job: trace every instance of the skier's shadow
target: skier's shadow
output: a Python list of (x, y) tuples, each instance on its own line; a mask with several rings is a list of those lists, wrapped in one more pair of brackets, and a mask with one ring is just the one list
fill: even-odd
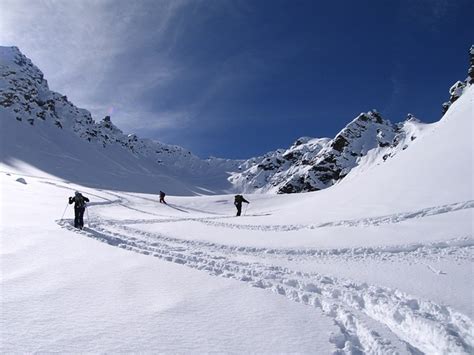
[(179, 208), (174, 205), (167, 203), (166, 202), (166, 206), (167, 206), (173, 209), (180, 211), (184, 213), (188, 213), (190, 212)]

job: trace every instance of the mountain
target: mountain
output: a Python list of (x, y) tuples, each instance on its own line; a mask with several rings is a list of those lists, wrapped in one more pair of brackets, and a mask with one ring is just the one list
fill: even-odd
[(375, 109), (366, 113), (361, 113), (345, 127), (332, 139), (303, 137), (296, 140), (292, 146), (286, 150), (282, 149), (267, 154), (259, 161), (253, 159), (240, 165), (241, 171), (233, 174), (229, 179), (235, 185), (248, 192), (264, 192), (291, 193), (317, 191), (331, 186), (345, 177), (355, 168), (384, 161), (388, 158), (393, 156), (400, 150), (405, 150), (423, 128), (424, 124), (410, 114), (404, 123), (394, 124), (384, 118)]
[[(421, 135), (427, 125), (421, 122), (410, 113), (404, 122), (393, 124), (384, 118), (375, 109), (366, 113), (361, 113), (347, 125), (333, 138), (315, 138), (303, 137), (295, 141), (289, 149), (281, 149), (265, 154), (260, 160), (252, 158), (240, 165), (238, 172), (232, 174), (229, 180), (238, 188), (246, 192), (293, 193), (315, 191), (330, 187), (345, 178), (349, 173), (353, 175), (374, 165), (382, 163), (395, 155), (400, 151), (407, 149), (414, 140)], [(468, 86), (474, 82), (474, 45), (470, 50), (470, 66), (468, 72), (468, 78), (463, 81), (457, 81), (449, 90), (450, 100), (443, 104), (443, 114), (465, 92)]]
[[(126, 190), (147, 192), (163, 190), (176, 195), (224, 193), (228, 192), (289, 193), (316, 191), (330, 187), (350, 175), (354, 175), (383, 163), (411, 145), (413, 141), (422, 135), (427, 126), (410, 114), (404, 122), (393, 124), (375, 110), (360, 114), (349, 123), (333, 138), (318, 138), (300, 137), (288, 149), (280, 149), (245, 160), (236, 160), (213, 158), (201, 159), (182, 147), (160, 143), (154, 140), (141, 138), (134, 134), (125, 134), (114, 124), (109, 115), (97, 123), (87, 110), (78, 108), (63, 95), (50, 90), (42, 72), (16, 47), (0, 47), (0, 110), (2, 130), (2, 146), (0, 160), (9, 164), (26, 163), (31, 167), (68, 180), (96, 187), (105, 186)], [(457, 82), (450, 88), (450, 100), (442, 105), (445, 113), (474, 80), (474, 45), (470, 50), (470, 66), (467, 80)]]
[(114, 186), (121, 189), (139, 191), (155, 191), (161, 189), (177, 195), (223, 192), (232, 187), (227, 180), (228, 171), (236, 170), (241, 161), (215, 158), (201, 159), (182, 147), (164, 144), (150, 139), (142, 139), (133, 134), (125, 134), (113, 124), (109, 115), (99, 122), (94, 121), (89, 111), (78, 108), (63, 95), (50, 90), (42, 72), (24, 55), (15, 47), (0, 47), (0, 108), (2, 131), (1, 161), (8, 162), (15, 158), (48, 173), (78, 182), (100, 186), (105, 184)]

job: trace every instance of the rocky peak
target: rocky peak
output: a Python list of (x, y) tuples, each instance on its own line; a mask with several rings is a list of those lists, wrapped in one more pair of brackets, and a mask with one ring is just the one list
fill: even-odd
[(306, 137), (301, 137), (296, 140), (292, 145), (291, 148), (295, 148), (303, 144), (305, 144), (309, 142), (309, 141), (314, 138), (304, 136)]
[(414, 114), (408, 113), (406, 118), (405, 121), (406, 122), (420, 122), (420, 120), (413, 115)]
[(382, 116), (378, 113), (376, 109), (372, 109), (374, 110), (371, 110), (366, 113), (362, 113), (357, 117), (356, 117), (355, 121), (372, 122), (381, 124), (382, 122), (383, 124), (383, 120)]
[(466, 87), (474, 83), (474, 46), (473, 44), (469, 50), (469, 60), (468, 77), (463, 81), (457, 81), (449, 90), (450, 97), (448, 101), (442, 104), (442, 111), (443, 115), (449, 108), (465, 91)]

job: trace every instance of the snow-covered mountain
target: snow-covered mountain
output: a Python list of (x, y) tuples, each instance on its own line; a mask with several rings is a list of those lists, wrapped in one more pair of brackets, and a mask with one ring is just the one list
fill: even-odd
[(361, 113), (337, 134), (333, 139), (327, 138), (319, 138), (301, 137), (288, 149), (281, 149), (266, 154), (261, 160), (251, 159), (240, 165), (240, 171), (229, 178), (234, 185), (247, 192), (265, 192), (288, 193), (315, 191), (331, 186), (345, 177), (356, 167), (360, 168), (382, 162), (395, 155), (398, 151), (406, 149), (412, 141), (416, 139), (418, 135), (425, 125), (409, 113), (405, 122), (394, 124), (384, 118), (375, 109), (366, 113)]
[[(405, 150), (422, 132), (426, 125), (409, 113), (405, 121), (395, 124), (384, 118), (375, 109), (366, 113), (361, 113), (340, 131), (333, 139), (301, 137), (288, 149), (280, 149), (266, 154), (260, 159), (252, 158), (240, 165), (239, 172), (235, 173), (229, 178), (235, 187), (246, 192), (265, 192), (288, 193), (315, 191), (329, 187), (346, 177), (351, 171), (353, 175), (358, 171), (365, 170), (372, 165), (381, 163), (392, 157), (401, 150)], [(461, 96), (468, 86), (474, 82), (474, 45), (470, 50), (470, 63), (468, 78), (463, 81), (457, 81), (449, 90), (450, 100), (443, 104), (443, 113)]]
[[(125, 134), (113, 124), (109, 115), (99, 122), (94, 121), (89, 111), (78, 108), (63, 95), (50, 90), (42, 72), (24, 55), (15, 47), (0, 47), (0, 107), (2, 118), (2, 135), (6, 136), (2, 144), (2, 160), (32, 155), (20, 152), (31, 149), (49, 152), (60, 151), (63, 156), (68, 155), (76, 164), (55, 164), (65, 169), (69, 166), (71, 170), (95, 170), (101, 167), (104, 172), (128, 180), (127, 184), (119, 184), (122, 189), (127, 185), (133, 185), (134, 189), (150, 191), (150, 185), (156, 185), (155, 190), (161, 188), (176, 194), (203, 193), (217, 192), (230, 188), (227, 178), (227, 171), (234, 171), (241, 161), (215, 158), (201, 159), (182, 147), (165, 144), (149, 139), (142, 139), (133, 134)], [(50, 171), (51, 163), (47, 156), (37, 156), (35, 160), (22, 160), (39, 169), (62, 176), (65, 172)], [(75, 181), (90, 182), (81, 172), (75, 175)], [(146, 179), (140, 180), (130, 175), (148, 175)], [(100, 162), (94, 162), (99, 155), (105, 166)], [(66, 144), (58, 145), (58, 140), (66, 140)], [(110, 180), (104, 175), (103, 179)], [(12, 151), (14, 145), (18, 146)], [(13, 140), (10, 145), (9, 139)]]
[(299, 138), (288, 150), (278, 150), (265, 156), (262, 160), (253, 164), (246, 163), (251, 166), (240, 173), (233, 174), (230, 179), (236, 185), (241, 186), (243, 190), (250, 191), (290, 193), (321, 190), (332, 185), (346, 176), (361, 160), (370, 151), (376, 149), (381, 153), (397, 147), (406, 135), (403, 125), (395, 125), (381, 116), (377, 111), (373, 110), (366, 113), (362, 113), (352, 121), (332, 139), (326, 138), (321, 139), (305, 137)]
[[(350, 174), (366, 170), (373, 166), (384, 162), (409, 146), (423, 131), (426, 125), (410, 114), (404, 122), (393, 124), (375, 110), (360, 114), (348, 124), (332, 139), (303, 137), (298, 139), (287, 149), (280, 149), (244, 161), (217, 158), (201, 159), (184, 148), (138, 137), (134, 134), (124, 134), (111, 120), (109, 115), (97, 123), (87, 110), (77, 108), (65, 96), (50, 90), (42, 72), (15, 47), (0, 47), (0, 109), (3, 134), (1, 156), (2, 162), (18, 159), (46, 172), (84, 183), (100, 186), (106, 181), (113, 181), (112, 186), (139, 191), (155, 191), (162, 189), (174, 194), (204, 194), (230, 191), (247, 192), (294, 193), (320, 190), (332, 186)], [(442, 105), (444, 112), (456, 101), (474, 80), (474, 46), (470, 50), (470, 65), (468, 79), (456, 82), (450, 89), (450, 100)], [(89, 174), (76, 173), (80, 170), (100, 170), (92, 180)], [(59, 158), (63, 163), (55, 162)], [(32, 155), (26, 150), (33, 150)]]

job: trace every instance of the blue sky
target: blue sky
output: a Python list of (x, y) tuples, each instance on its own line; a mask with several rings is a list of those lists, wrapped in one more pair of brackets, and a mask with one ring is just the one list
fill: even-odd
[(474, 0), (366, 0), (352, 1), (250, 0), (246, 1), (208, 0), (197, 1), (179, 0), (166, 1), (90, 0), (0, 0), (0, 44), (17, 46), (42, 69), (52, 89), (67, 95), (76, 105), (90, 110), (97, 120), (110, 113), (114, 122), (125, 132), (184, 146), (202, 157), (210, 155), (233, 158), (246, 158), (289, 145), (299, 136), (332, 137), (360, 112), (375, 108), (394, 122), (402, 121), (409, 111), (428, 123), (440, 119), (442, 101), (447, 99), (450, 85), (467, 77), (468, 49), (474, 41)]

